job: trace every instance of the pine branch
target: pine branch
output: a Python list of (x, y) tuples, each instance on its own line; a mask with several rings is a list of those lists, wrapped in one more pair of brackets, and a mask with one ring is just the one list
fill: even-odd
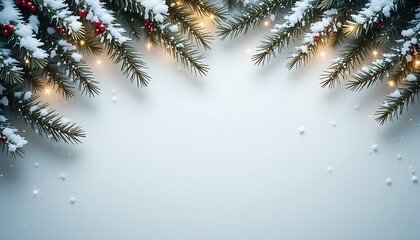
[(376, 43), (377, 31), (372, 30), (351, 41), (348, 46), (340, 56), (333, 62), (329, 68), (321, 77), (321, 85), (324, 89), (327, 85), (330, 89), (340, 83), (341, 78), (345, 79), (347, 76), (345, 72), (350, 69), (354, 69), (363, 59), (371, 53), (369, 51), (376, 47)]
[(187, 68), (188, 68), (197, 75), (206, 75), (209, 69), (209, 67), (201, 61), (205, 58), (201, 55), (199, 53), (189, 41), (178, 34), (167, 31), (162, 31), (160, 36), (162, 41), (161, 40), (162, 45), (167, 51), (169, 53), (179, 62), (180, 61)]
[(52, 86), (55, 87), (57, 93), (61, 94), (61, 95), (67, 99), (71, 98), (75, 96), (75, 92), (73, 90), (73, 86), (68, 81), (68, 79), (66, 75), (62, 73), (61, 69), (56, 65), (54, 64), (48, 64), (43, 70), (41, 76), (42, 77), (47, 79), (47, 84)]
[(84, 132), (79, 126), (67, 122), (63, 122), (63, 118), (53, 111), (48, 111), (48, 104), (42, 104), (38, 101), (36, 96), (29, 99), (28, 101), (21, 98), (16, 98), (11, 88), (7, 88), (6, 96), (9, 101), (10, 111), (16, 116), (21, 116), (25, 121), (28, 124), (42, 136), (46, 135), (50, 139), (57, 142), (62, 141), (66, 143), (71, 143), (76, 144), (81, 143), (79, 138), (86, 137)]
[(208, 32), (203, 32), (204, 28), (200, 26), (199, 19), (193, 16), (193, 12), (183, 5), (176, 5), (169, 8), (169, 18), (172, 24), (179, 23), (182, 34), (187, 34), (191, 41), (195, 40), (197, 46), (202, 46), (207, 50), (211, 49), (210, 42), (213, 38), (211, 36)]
[(132, 82), (136, 81), (137, 86), (147, 86), (150, 78), (141, 68), (146, 68), (144, 63), (141, 59), (140, 55), (135, 48), (133, 48), (129, 42), (124, 42), (123, 44), (113, 41), (107, 42), (105, 44), (107, 48), (107, 53), (111, 60), (113, 60), (115, 64), (121, 63), (121, 70), (124, 76)]
[[(0, 50), (0, 78), (6, 83), (13, 84), (21, 83), (24, 81), (22, 68), (18, 65), (19, 61), (9, 56), (8, 52), (4, 51), (4, 53), (3, 54)], [(0, 49), (4, 47), (1, 43), (0, 45)]]
[(240, 33), (246, 34), (250, 30), (260, 23), (266, 15), (270, 13), (274, 13), (280, 10), (284, 5), (288, 5), (293, 0), (262, 0), (259, 5), (253, 4), (248, 5), (249, 10), (245, 16), (240, 15), (236, 15), (232, 17), (234, 19), (228, 19), (223, 22), (218, 28), (217, 34), (221, 37), (222, 41), (228, 37), (231, 39), (236, 38)]
[[(414, 80), (416, 81), (405, 81), (401, 87), (391, 94), (386, 98), (384, 103), (375, 114), (377, 116), (376, 120), (381, 124), (384, 124), (387, 120), (392, 122), (394, 118), (398, 119), (399, 116), (402, 115), (406, 106), (408, 108), (409, 104), (415, 104), (419, 99), (420, 81)], [(417, 72), (413, 75), (418, 79), (420, 76)]]
[[(309, 7), (302, 13), (301, 19), (294, 24), (290, 24), (287, 20), (286, 23), (279, 25), (272, 30), (272, 34), (265, 37), (265, 38), (257, 49), (257, 54), (252, 56), (252, 61), (256, 64), (263, 65), (271, 60), (271, 59), (276, 57), (276, 53), (280, 53), (283, 49), (289, 45), (290, 38), (298, 36), (305, 29), (306, 23), (316, 18), (321, 14), (319, 10), (311, 6), (307, 6)], [(294, 14), (293, 10), (290, 14)]]
[(211, 0), (179, 0), (183, 3), (182, 4), (186, 5), (191, 9), (195, 11), (201, 18), (205, 17), (209, 17), (209, 20), (212, 21), (219, 23), (220, 21), (225, 19), (226, 10), (224, 7), (220, 6), (215, 2)]
[(353, 75), (353, 80), (349, 81), (347, 85), (348, 89), (355, 91), (359, 91), (364, 88), (368, 88), (378, 81), (384, 79), (385, 76), (389, 75), (394, 68), (394, 66), (400, 66), (400, 64), (403, 60), (403, 56), (397, 53), (391, 53), (389, 54), (385, 54), (385, 59), (379, 59), (374, 61), (371, 66), (362, 68), (362, 70), (358, 72)]

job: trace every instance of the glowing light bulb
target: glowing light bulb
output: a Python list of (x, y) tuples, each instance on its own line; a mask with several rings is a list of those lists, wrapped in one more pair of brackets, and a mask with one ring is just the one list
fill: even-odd
[(99, 58), (96, 62), (99, 66), (102, 62)]
[(420, 61), (418, 59), (416, 62), (415, 60), (415, 64), (416, 66), (420, 66)]
[(49, 88), (45, 88), (45, 90), (44, 90), (47, 95), (50, 95), (51, 91), (51, 89)]
[(29, 59), (25, 58), (25, 63), (28, 64), (29, 64), (30, 60), (29, 62)]
[(211, 21), (212, 20), (214, 19), (214, 15), (212, 13), (210, 16)]
[(152, 46), (152, 44), (150, 43), (147, 44), (147, 49), (150, 49)]
[(200, 24), (201, 27), (204, 27), (204, 23), (202, 21)]
[(375, 55), (375, 58), (378, 54), (378, 51), (374, 50), (372, 53), (374, 57)]
[(395, 86), (395, 82), (393, 81), (389, 81), (388, 84), (389, 86), (394, 87)]
[(40, 190), (36, 187), (35, 186), (32, 190), (32, 194), (36, 199), (38, 197)]
[(80, 40), (79, 44), (80, 42), (80, 46), (81, 44), (82, 46), (86, 43), (85, 42), (84, 40)]
[(324, 58), (326, 54), (326, 53), (322, 51), (320, 54), (321, 57)]
[(267, 21), (264, 21), (264, 26), (268, 26), (269, 25), (269, 21), (265, 20)]

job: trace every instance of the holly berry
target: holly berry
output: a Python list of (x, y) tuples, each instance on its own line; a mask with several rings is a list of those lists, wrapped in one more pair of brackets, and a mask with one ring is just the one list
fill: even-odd
[(9, 32), (13, 32), (14, 30), (14, 26), (13, 25), (9, 25), (8, 24), (7, 29)]
[(314, 41), (318, 41), (321, 40), (321, 36), (319, 34), (314, 36)]
[(145, 19), (144, 21), (144, 25), (147, 26), (149, 26), (151, 24), (151, 20), (149, 19)]
[(32, 2), (28, 2), (26, 5), (26, 7), (30, 9), (33, 5), (33, 3)]
[(406, 40), (409, 40), (411, 37), (407, 35), (405, 35), (402, 37)]
[(95, 20), (94, 22), (93, 20), (93, 24), (95, 27), (99, 27), (101, 24), (101, 22), (99, 20)]
[(384, 25), (383, 21), (380, 21), (375, 23), (375, 28), (380, 28)]
[(151, 33), (155, 32), (155, 28), (151, 26), (148, 27), (148, 32)]
[(412, 57), (416, 57), (417, 53), (416, 51), (412, 50), (410, 53), (410, 54)]
[(94, 31), (95, 34), (97, 35), (101, 34), (101, 32), (97, 27)]
[(55, 28), (56, 32), (60, 32), (61, 29), (60, 26), (56, 26)]
[(35, 12), (36, 11), (36, 7), (34, 6), (33, 5), (30, 9), (31, 12)]
[(6, 37), (9, 35), (9, 31), (6, 29), (4, 29), (3, 32), (3, 36)]
[(87, 15), (87, 11), (85, 9), (81, 9), (79, 10), (79, 14), (81, 17), (85, 17)]
[(6, 25), (5, 24), (1, 24), (0, 27), (2, 29), (6, 29)]
[(61, 32), (63, 35), (66, 34), (66, 29), (65, 28), (61, 28)]
[(106, 30), (106, 26), (102, 24), (100, 25), (99, 25), (98, 29), (102, 32), (104, 32)]
[(1, 142), (5, 143), (7, 141), (7, 137), (3, 135), (2, 135), (0, 139), (1, 141)]
[(26, 0), (22, 0), (21, 2), (21, 6), (24, 7), (28, 6), (27, 5), (27, 4)]

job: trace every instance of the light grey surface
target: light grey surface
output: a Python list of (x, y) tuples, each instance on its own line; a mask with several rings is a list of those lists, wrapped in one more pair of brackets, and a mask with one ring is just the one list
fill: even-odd
[[(94, 58), (89, 60), (102, 89), (101, 95), (93, 99), (85, 98), (72, 99), (67, 103), (57, 96), (45, 95), (61, 113), (83, 126), (88, 136), (80, 146), (52, 145), (29, 134), (28, 155), (23, 159), (0, 159), (0, 240), (26, 239), (193, 239), (253, 239), (371, 240), (420, 239), (420, 186), (411, 182), (410, 165), (420, 171), (418, 142), (420, 129), (418, 111), (411, 111), (394, 124), (378, 125), (371, 115), (382, 100), (382, 94), (393, 90), (386, 87), (376, 87), (361, 93), (349, 92), (343, 87), (332, 90), (320, 89), (318, 76), (328, 64), (333, 55), (327, 51), (325, 58), (318, 57), (302, 71), (286, 71), (284, 55), (272, 64), (262, 67), (253, 66), (247, 49), (259, 43), (256, 36), (222, 43), (216, 42), (206, 61), (213, 68), (206, 78), (194, 78), (186, 70), (177, 71), (177, 64), (158, 49), (144, 50), (152, 81), (148, 88), (137, 89), (121, 76), (118, 66), (113, 66), (103, 56), (101, 65), (96, 64)], [(37, 199), (32, 196), (31, 190), (35, 186), (41, 190)], [(372, 144), (378, 144), (379, 152), (369, 154)], [(305, 135), (299, 135), (297, 129), (302, 125), (305, 129)], [(388, 176), (394, 183), (389, 187), (384, 183)], [(112, 90), (116, 90), (117, 102), (112, 102)], [(58, 178), (63, 171), (67, 177), (64, 182)], [(329, 125), (333, 119), (337, 122), (336, 128)], [(401, 161), (396, 160), (397, 153), (403, 156)], [(328, 165), (333, 168), (332, 174), (327, 172)], [(75, 196), (76, 202), (72, 205), (69, 200)], [(361, 105), (359, 110), (354, 110), (354, 105)], [(34, 167), (35, 162), (39, 162), (39, 168)]]

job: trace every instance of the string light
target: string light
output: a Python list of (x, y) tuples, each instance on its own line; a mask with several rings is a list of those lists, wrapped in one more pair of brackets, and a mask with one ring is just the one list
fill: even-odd
[(44, 90), (47, 95), (50, 95), (51, 91), (51, 89), (49, 88), (45, 88), (45, 90)]
[(29, 64), (29, 59), (25, 57), (24, 60), (26, 64)]
[(321, 52), (320, 54), (322, 58), (324, 58), (326, 53), (325, 52)]
[(150, 49), (152, 46), (152, 44), (150, 43), (147, 44), (147, 49)]
[(210, 16), (211, 21), (212, 20), (214, 19), (214, 15), (212, 13)]
[(374, 57), (375, 55), (375, 58), (378, 54), (378, 51), (374, 50), (372, 53)]
[(84, 40), (80, 40), (79, 44), (80, 42), (80, 46), (81, 44), (82, 46), (86, 43), (85, 42)]
[(420, 61), (418, 60), (417, 61), (416, 59), (415, 64), (417, 67), (420, 65)]
[(204, 27), (204, 23), (202, 21), (200, 24), (201, 27)]
[(389, 86), (394, 87), (395, 86), (395, 82), (393, 81), (389, 81), (388, 84)]
[(99, 58), (96, 62), (99, 66), (102, 62)]
[(269, 25), (269, 21), (265, 20), (267, 21), (264, 21), (264, 26), (268, 26)]

